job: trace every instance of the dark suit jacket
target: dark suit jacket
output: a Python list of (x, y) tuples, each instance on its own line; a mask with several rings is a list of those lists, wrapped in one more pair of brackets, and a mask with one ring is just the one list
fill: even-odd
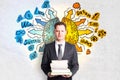
[[(72, 76), (76, 73), (79, 67), (77, 53), (74, 45), (71, 44), (66, 42), (65, 45), (64, 56), (63, 54), (62, 60), (68, 60), (68, 67), (71, 71), (72, 72)], [(45, 45), (44, 51), (42, 59), (41, 68), (46, 75), (49, 73), (47, 72), (51, 72), (50, 64), (52, 60), (57, 60), (58, 58), (56, 54), (55, 45), (55, 41), (51, 43)], [(61, 76), (56, 76), (58, 77), (49, 78), (48, 76), (48, 80), (72, 80), (72, 77), (68, 78), (64, 78)]]

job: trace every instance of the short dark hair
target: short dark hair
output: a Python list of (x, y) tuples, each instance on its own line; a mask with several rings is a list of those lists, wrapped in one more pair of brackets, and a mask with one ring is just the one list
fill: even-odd
[(56, 26), (59, 25), (64, 25), (64, 26), (66, 30), (66, 24), (63, 22), (57, 22), (56, 24), (55, 22), (54, 29), (56, 29)]

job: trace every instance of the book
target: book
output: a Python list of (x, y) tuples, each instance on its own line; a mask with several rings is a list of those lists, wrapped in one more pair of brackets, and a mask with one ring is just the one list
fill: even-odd
[(51, 72), (52, 70), (51, 75), (72, 75), (72, 74), (69, 68), (68, 67), (68, 60), (52, 60), (51, 65), (50, 63), (51, 68)]

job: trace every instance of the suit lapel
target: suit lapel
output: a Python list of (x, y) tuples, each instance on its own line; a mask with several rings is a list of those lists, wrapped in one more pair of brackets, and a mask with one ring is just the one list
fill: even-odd
[(61, 59), (64, 59), (67, 55), (68, 47), (66, 46), (68, 46), (66, 42), (65, 41), (65, 46), (63, 58)]
[(58, 58), (56, 54), (55, 43), (54, 41), (53, 44), (53, 53), (52, 53), (55, 59), (57, 60)]

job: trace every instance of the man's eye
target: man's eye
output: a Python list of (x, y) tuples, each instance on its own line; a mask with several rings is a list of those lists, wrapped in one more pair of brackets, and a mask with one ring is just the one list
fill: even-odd
[(58, 30), (55, 32), (60, 32)]

